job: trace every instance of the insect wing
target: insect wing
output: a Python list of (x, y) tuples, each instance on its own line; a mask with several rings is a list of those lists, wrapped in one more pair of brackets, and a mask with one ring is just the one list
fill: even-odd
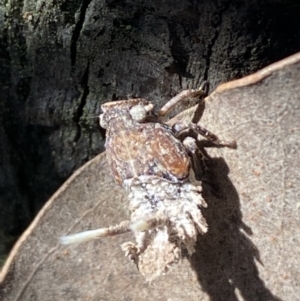
[(136, 124), (128, 129), (124, 123), (120, 121), (112, 125), (108, 133), (106, 147), (108, 160), (117, 183), (122, 184), (124, 180), (141, 176), (142, 175), (154, 175), (175, 182), (181, 181), (188, 177), (190, 164), (189, 158), (182, 143), (174, 137), (171, 131), (158, 123)]

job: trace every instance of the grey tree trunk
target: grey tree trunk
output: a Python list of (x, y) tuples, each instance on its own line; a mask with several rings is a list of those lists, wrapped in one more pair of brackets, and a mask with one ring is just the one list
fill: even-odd
[(112, 100), (140, 96), (161, 104), (181, 89), (199, 86), (203, 80), (209, 80), (212, 89), (219, 83), (249, 74), (300, 49), (300, 4), (296, 1), (174, 1), (121, 1), (101, 0), (15, 1), (0, 1), (0, 107), (0, 236), (5, 243), (1, 246), (0, 253), (5, 253), (15, 239), (26, 227), (44, 203), (72, 172), (104, 149), (104, 136), (98, 125), (98, 120), (92, 117), (99, 114), (101, 103)]

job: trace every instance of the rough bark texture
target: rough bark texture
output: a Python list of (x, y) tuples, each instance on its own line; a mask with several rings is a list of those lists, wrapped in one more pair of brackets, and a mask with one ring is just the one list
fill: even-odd
[[(199, 236), (195, 255), (185, 258), (181, 264), (175, 265), (167, 275), (158, 278), (149, 284), (123, 254), (119, 245), (132, 237), (128, 234), (74, 246), (66, 247), (59, 244), (58, 237), (83, 230), (115, 224), (128, 217), (128, 201), (122, 189), (117, 187), (110, 175), (104, 154), (99, 155), (76, 172), (55, 194), (46, 204), (16, 245), (0, 275), (0, 299), (4, 301), (57, 300), (143, 300), (264, 301), (297, 300), (300, 293), (299, 283), (300, 279), (299, 201), (300, 161), (299, 151), (300, 117), (299, 103), (300, 93), (300, 53), (241, 80), (222, 85), (206, 99), (204, 114), (203, 106), (183, 112), (176, 120), (189, 120), (202, 114), (201, 123), (228, 141), (235, 138), (238, 144), (238, 150), (207, 148), (201, 150), (206, 157), (200, 177), (203, 181), (203, 195), (209, 206), (202, 211), (209, 226), (208, 233)], [(209, 146), (201, 140), (198, 147)]]
[[(101, 102), (131, 96), (140, 96), (162, 103), (182, 88), (199, 86), (202, 80), (209, 79), (212, 89), (218, 83), (245, 75), (299, 50), (300, 46), (300, 5), (294, 1), (172, 1), (172, 5), (167, 1), (113, 1), (109, 0), (57, 1), (28, 1), (0, 1), (0, 83), (1, 126), (0, 134), (0, 235), (9, 245), (16, 235), (20, 234), (48, 198), (75, 169), (104, 149), (104, 139), (100, 135), (96, 120), (88, 117), (98, 115)], [(2, 253), (6, 247), (1, 246)]]

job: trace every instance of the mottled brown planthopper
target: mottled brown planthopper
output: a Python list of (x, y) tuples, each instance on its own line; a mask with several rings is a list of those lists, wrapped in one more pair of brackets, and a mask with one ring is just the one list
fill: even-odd
[(128, 179), (135, 178), (146, 175), (151, 176), (156, 176), (174, 182), (182, 181), (188, 177), (190, 168), (190, 160), (187, 154), (184, 146), (174, 135), (171, 129), (162, 124), (155, 122), (143, 122), (147, 117), (147, 113), (150, 113), (153, 107), (151, 103), (143, 99), (133, 99), (135, 100), (121, 101), (105, 104), (102, 107), (103, 112), (102, 125), (108, 124), (106, 145), (107, 157), (116, 181), (121, 184)]
[(125, 242), (121, 246), (127, 256), (135, 262), (139, 270), (149, 281), (166, 272), (171, 265), (178, 262), (181, 258), (182, 249), (186, 249), (190, 255), (194, 253), (198, 234), (203, 234), (207, 232), (208, 228), (205, 218), (202, 216), (200, 208), (207, 206), (201, 194), (201, 181), (196, 185), (191, 183), (191, 160), (189, 155), (195, 150), (196, 142), (192, 137), (186, 137), (183, 141), (177, 137), (185, 130), (189, 129), (205, 137), (217, 145), (236, 148), (235, 142), (226, 142), (219, 140), (217, 136), (200, 126), (191, 122), (177, 123), (171, 127), (162, 121), (164, 116), (177, 104), (191, 98), (200, 98), (204, 93), (205, 84), (198, 90), (184, 90), (172, 99), (154, 115), (153, 104), (145, 99), (132, 99), (106, 103), (102, 105), (103, 114), (100, 115), (100, 123), (102, 127), (107, 129), (106, 136), (106, 154), (113, 175), (117, 183), (129, 191), (129, 207), (131, 214), (130, 220), (121, 222), (115, 226), (88, 231), (62, 237), (61, 241), (65, 244), (76, 243), (129, 232), (133, 232), (137, 243)]

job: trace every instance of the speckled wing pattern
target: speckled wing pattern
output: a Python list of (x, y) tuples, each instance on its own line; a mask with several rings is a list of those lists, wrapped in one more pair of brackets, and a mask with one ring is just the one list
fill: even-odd
[(122, 118), (116, 122), (111, 124), (107, 137), (106, 147), (108, 160), (115, 178), (119, 184), (123, 184), (124, 180), (138, 177), (144, 175), (156, 176), (174, 182), (183, 181), (188, 177), (190, 168), (190, 160), (184, 146), (179, 140), (175, 138), (171, 131), (163, 125), (158, 123), (133, 124), (129, 121)]

